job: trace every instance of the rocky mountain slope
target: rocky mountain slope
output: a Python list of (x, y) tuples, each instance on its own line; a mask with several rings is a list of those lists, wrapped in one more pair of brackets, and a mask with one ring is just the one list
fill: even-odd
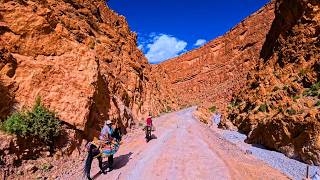
[[(57, 114), (58, 118), (64, 122), (67, 128), (67, 136), (63, 138), (68, 141), (68, 152), (73, 152), (81, 143), (83, 138), (87, 139), (97, 135), (106, 119), (110, 119), (125, 131), (127, 127), (136, 124), (150, 112), (157, 115), (164, 107), (159, 96), (161, 87), (152, 79), (155, 75), (151, 74), (151, 67), (142, 53), (137, 47), (136, 34), (130, 31), (129, 27), (124, 17), (117, 14), (108, 8), (103, 0), (43, 0), (39, 1), (27, 0), (0, 0), (0, 7), (0, 119), (3, 120), (14, 111), (27, 109), (34, 104), (36, 97), (40, 96), (44, 105)], [(22, 154), (26, 147), (17, 145), (17, 138), (1, 134), (0, 165), (4, 162), (8, 165), (25, 158)], [(3, 158), (6, 154), (16, 154), (11, 158)]]
[[(277, 150), (285, 154), (290, 157), (302, 160), (308, 163), (320, 165), (320, 115), (319, 111), (320, 103), (320, 78), (320, 2), (316, 0), (280, 0), (276, 2), (275, 18), (260, 53), (260, 60), (254, 71), (249, 73), (247, 82), (245, 87), (237, 93), (232, 102), (232, 109), (230, 110), (228, 119), (242, 131), (248, 135), (247, 142), (262, 144), (268, 148)], [(231, 124), (224, 120), (222, 126), (227, 127)]]
[(274, 17), (274, 3), (270, 3), (265, 6), (255, 13), (248, 17), (224, 35), (210, 42), (199, 48), (186, 53), (182, 55), (159, 64), (158, 66), (165, 70), (168, 77), (161, 82), (172, 89), (172, 92), (177, 99), (174, 103), (179, 107), (184, 107), (197, 104), (203, 106), (206, 112), (209, 107), (215, 106), (222, 110), (226, 108), (227, 102), (231, 100), (232, 94), (241, 88), (245, 83), (247, 73), (252, 69), (253, 65), (258, 62), (260, 50), (265, 40), (266, 35), (270, 28)]
[(198, 111), (194, 114), (206, 123), (210, 123), (209, 118), (214, 111), (224, 112), (230, 108), (228, 118), (224, 118), (221, 127), (236, 128), (248, 134), (247, 142), (262, 144), (269, 148), (283, 152), (290, 157), (300, 159), (306, 162), (319, 164), (319, 130), (318, 126), (320, 101), (319, 96), (320, 85), (319, 78), (319, 37), (320, 32), (319, 11), (319, 1), (313, 0), (277, 0), (270, 3), (247, 18), (224, 35), (199, 48), (157, 65), (163, 69), (167, 76), (162, 82), (170, 89), (176, 98), (174, 104), (181, 108), (192, 105), (199, 105)]
[[(93, 122), (97, 124), (106, 119), (116, 120), (121, 126), (126, 127), (130, 125), (130, 119), (135, 120), (151, 111), (156, 113), (158, 109), (153, 109), (150, 105), (151, 99), (150, 95), (153, 91), (153, 83), (150, 79), (151, 67), (142, 53), (136, 46), (136, 34), (131, 32), (124, 17), (118, 15), (108, 8), (103, 1), (50, 0), (46, 1), (13, 1), (1, 2), (0, 8), (1, 46), (1, 92), (11, 96), (10, 100), (16, 103), (14, 108), (18, 109), (32, 104), (37, 96), (41, 96), (44, 104), (58, 113), (59, 118), (80, 130), (90, 128)], [(6, 117), (10, 111), (7, 106), (1, 106), (1, 118)], [(156, 97), (152, 97), (155, 102)]]
[[(66, 133), (63, 139), (68, 143), (53, 157), (56, 159), (61, 156), (79, 152), (84, 139), (89, 139), (98, 134), (105, 119), (110, 119), (125, 131), (150, 113), (154, 115), (176, 109), (196, 104), (200, 106), (198, 116), (207, 123), (206, 119), (217, 107), (219, 112), (225, 112), (228, 104), (230, 109), (228, 119), (224, 118), (220, 127), (231, 128), (235, 125), (238, 129), (248, 134), (247, 142), (262, 144), (269, 148), (278, 150), (289, 156), (311, 163), (319, 164), (319, 122), (320, 90), (319, 75), (320, 17), (318, 0), (281, 0), (273, 1), (244, 20), (224, 35), (197, 49), (157, 65), (150, 65), (142, 53), (137, 47), (136, 34), (131, 32), (125, 19), (108, 8), (103, 0), (0, 0), (0, 120), (2, 121), (14, 111), (28, 109), (35, 101), (36, 97), (40, 96), (44, 105), (51, 110), (56, 112), (59, 119), (64, 122)], [(31, 159), (34, 153), (32, 148), (28, 147), (28, 141), (21, 144), (15, 136), (0, 133), (0, 166), (4, 165), (8, 166), (19, 165), (23, 159)]]

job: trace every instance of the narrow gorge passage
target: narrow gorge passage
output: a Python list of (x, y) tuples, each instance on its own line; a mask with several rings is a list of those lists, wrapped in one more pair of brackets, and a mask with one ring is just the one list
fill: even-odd
[[(114, 170), (105, 174), (99, 174), (99, 168), (96, 160), (95, 160), (90, 174), (96, 179), (195, 179), (254, 179), (258, 177), (262, 179), (287, 179), (285, 175), (270, 167), (261, 161), (257, 160), (252, 156), (247, 154), (234, 145), (224, 140), (218, 133), (197, 121), (192, 115), (194, 108), (190, 108), (180, 111), (167, 114), (155, 119), (155, 124), (156, 130), (153, 134), (157, 137), (148, 143), (145, 142), (143, 130), (136, 130), (125, 138), (122, 146), (115, 156)], [(63, 179), (79, 179), (82, 175), (82, 163), (72, 172), (68, 172), (60, 178)]]

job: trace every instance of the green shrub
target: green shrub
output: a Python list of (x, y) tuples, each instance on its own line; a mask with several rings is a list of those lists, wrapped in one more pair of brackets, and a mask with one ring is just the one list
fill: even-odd
[(46, 163), (42, 165), (41, 170), (42, 170), (46, 172), (50, 171), (51, 168), (52, 170), (53, 166), (53, 165), (49, 163)]
[(31, 112), (28, 112), (28, 122), (30, 130), (29, 130), (32, 135), (38, 137), (48, 143), (53, 141), (53, 138), (59, 136), (61, 129), (60, 121), (58, 120), (53, 112), (51, 112), (41, 104), (40, 98), (38, 98), (36, 103)]
[(232, 107), (238, 106), (241, 101), (242, 100), (236, 99), (235, 99), (231, 102), (230, 106), (231, 104), (231, 108)]
[(270, 107), (273, 111), (274, 110), (277, 108), (275, 106), (271, 104)]
[(287, 109), (287, 113), (290, 115), (293, 115), (297, 114), (296, 110), (292, 109)]
[(305, 69), (301, 69), (299, 73), (299, 76), (305, 76), (306, 72), (306, 70)]
[(209, 108), (210, 113), (211, 112), (215, 112), (217, 108), (215, 107), (217, 106), (213, 106)]
[(261, 112), (266, 112), (267, 110), (267, 105), (265, 104), (261, 104), (258, 110)]
[(320, 101), (316, 101), (318, 102), (314, 105), (316, 106), (320, 106)]
[(301, 97), (297, 95), (292, 97), (294, 102), (297, 102), (297, 98), (298, 99)]
[(313, 90), (311, 88), (307, 90), (306, 89), (303, 93), (303, 96), (310, 96), (314, 97), (319, 95), (319, 93), (317, 91)]
[(320, 81), (318, 81), (318, 82), (314, 84), (308, 89), (303, 92), (303, 95), (306, 96), (312, 96), (314, 97), (319, 95), (320, 93), (318, 92), (320, 89)]
[(294, 96), (293, 99), (296, 100), (300, 98), (300, 96)]
[(240, 104), (241, 100), (237, 99), (233, 99), (227, 107), (229, 110), (230, 110), (236, 107)]
[(28, 129), (28, 125), (26, 121), (27, 117), (24, 113), (20, 112), (22, 113), (15, 113), (10, 116), (6, 121), (2, 123), (1, 128), (4, 131), (11, 134), (17, 134), (15, 135), (25, 136), (27, 133)]
[(41, 104), (40, 98), (37, 98), (36, 102), (31, 111), (23, 112), (18, 112), (11, 115), (3, 124), (3, 128), (2, 128), (5, 132), (18, 135), (22, 137), (32, 137), (37, 138), (42, 141), (48, 144), (53, 142), (55, 137), (59, 136), (61, 132), (61, 125), (59, 120), (54, 113), (50, 111)]
[(311, 91), (309, 94), (309, 96), (316, 97), (314, 96), (318, 96), (319, 93), (316, 91)]
[(310, 90), (313, 91), (318, 91), (320, 88), (320, 81), (316, 83), (311, 86)]

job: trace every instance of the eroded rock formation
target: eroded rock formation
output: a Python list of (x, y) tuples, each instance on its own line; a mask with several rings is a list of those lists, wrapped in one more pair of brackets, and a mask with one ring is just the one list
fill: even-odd
[[(320, 101), (319, 97), (320, 84), (319, 80), (320, 68), (320, 2), (316, 0), (280, 0), (276, 2), (275, 18), (260, 53), (260, 60), (254, 71), (249, 73), (246, 87), (239, 92), (233, 99), (232, 108), (229, 113), (229, 120), (242, 131), (248, 134), (247, 142), (263, 144), (268, 148), (277, 150), (293, 158), (299, 159), (311, 164), (320, 164), (320, 115), (319, 111)], [(226, 127), (229, 121), (224, 121), (221, 125)]]
[(255, 13), (248, 17), (224, 35), (210, 42), (199, 48), (186, 53), (176, 58), (164, 62), (158, 65), (164, 70), (168, 77), (161, 82), (172, 88), (172, 92), (176, 98), (175, 104), (180, 107), (184, 107), (192, 105), (204, 106), (204, 111), (208, 111), (208, 107), (217, 106), (221, 110), (225, 109), (228, 101), (232, 98), (232, 94), (241, 88), (245, 83), (247, 73), (252, 69), (253, 65), (257, 63), (260, 54), (259, 54), (268, 31), (274, 18), (274, 4), (270, 3), (265, 6)]
[[(108, 8), (103, 1), (59, 0), (29, 1), (1, 1), (0, 11), (1, 45), (1, 80), (16, 101), (18, 109), (34, 104), (36, 96), (41, 96), (44, 103), (47, 107), (57, 112), (60, 119), (81, 130), (98, 126), (104, 119), (112, 119), (123, 127), (128, 127), (132, 121), (139, 118), (150, 110), (148, 105), (150, 97), (148, 97), (147, 88), (149, 81), (149, 73), (151, 69), (146, 59), (136, 46), (136, 34), (131, 32), (124, 17), (118, 15)], [(2, 117), (8, 114), (8, 111), (1, 113)], [(1, 106), (3, 112), (6, 106)]]
[[(160, 84), (152, 80), (151, 67), (142, 53), (137, 47), (136, 34), (130, 31), (129, 27), (124, 17), (117, 14), (108, 8), (103, 0), (11, 0), (0, 0), (0, 119), (3, 120), (14, 111), (29, 108), (34, 104), (36, 97), (40, 96), (44, 105), (51, 110), (57, 113), (58, 118), (66, 123), (67, 133), (64, 138), (67, 143), (66, 151), (71, 152), (82, 143), (80, 139), (96, 137), (105, 120), (110, 119), (125, 131), (127, 128), (145, 118), (150, 112), (156, 115), (163, 109), (159, 95), (160, 88), (155, 88)], [(4, 161), (3, 154), (21, 154), (24, 149), (17, 149), (14, 144), (9, 142), (1, 142), (5, 148), (0, 150), (0, 161)], [(6, 165), (12, 164), (14, 161), (24, 159), (18, 155)], [(8, 138), (6, 134), (3, 139), (15, 139), (15, 137)]]

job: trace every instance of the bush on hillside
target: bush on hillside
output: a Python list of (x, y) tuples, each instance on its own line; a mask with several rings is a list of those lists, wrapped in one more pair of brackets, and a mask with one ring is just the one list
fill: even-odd
[(306, 70), (305, 69), (301, 69), (299, 73), (299, 77), (300, 76), (302, 77), (306, 75)]
[(293, 115), (297, 114), (296, 110), (292, 109), (287, 109), (287, 113), (290, 115)]
[(320, 88), (320, 81), (316, 83), (311, 86), (310, 90), (313, 91), (318, 91)]
[(298, 95), (292, 97), (294, 98), (292, 99), (296, 100), (300, 98), (300, 96), (296, 96)]
[(217, 106), (213, 106), (209, 108), (209, 111), (213, 113), (214, 112), (215, 112), (217, 108), (215, 107)]
[(267, 106), (266, 104), (261, 104), (258, 110), (261, 112), (266, 112), (268, 107)]
[(6, 121), (2, 123), (1, 128), (4, 131), (11, 134), (15, 134), (23, 137), (27, 135), (28, 126), (25, 120), (26, 119), (26, 115), (24, 113), (20, 112), (21, 113), (15, 113), (10, 116)]
[(282, 107), (278, 107), (278, 111), (279, 113), (283, 113), (283, 108)]
[(31, 137), (36, 138), (42, 141), (47, 144), (52, 144), (55, 137), (59, 136), (61, 132), (61, 125), (59, 120), (54, 113), (49, 110), (42, 105), (40, 98), (37, 98), (36, 102), (31, 111), (23, 112), (17, 112), (8, 117), (6, 121), (2, 125), (2, 130), (8, 133), (13, 134), (26, 138)]
[(312, 96), (314, 97), (319, 95), (319, 92), (318, 92), (320, 89), (320, 81), (314, 84), (308, 89), (303, 92), (303, 95), (306, 96)]

